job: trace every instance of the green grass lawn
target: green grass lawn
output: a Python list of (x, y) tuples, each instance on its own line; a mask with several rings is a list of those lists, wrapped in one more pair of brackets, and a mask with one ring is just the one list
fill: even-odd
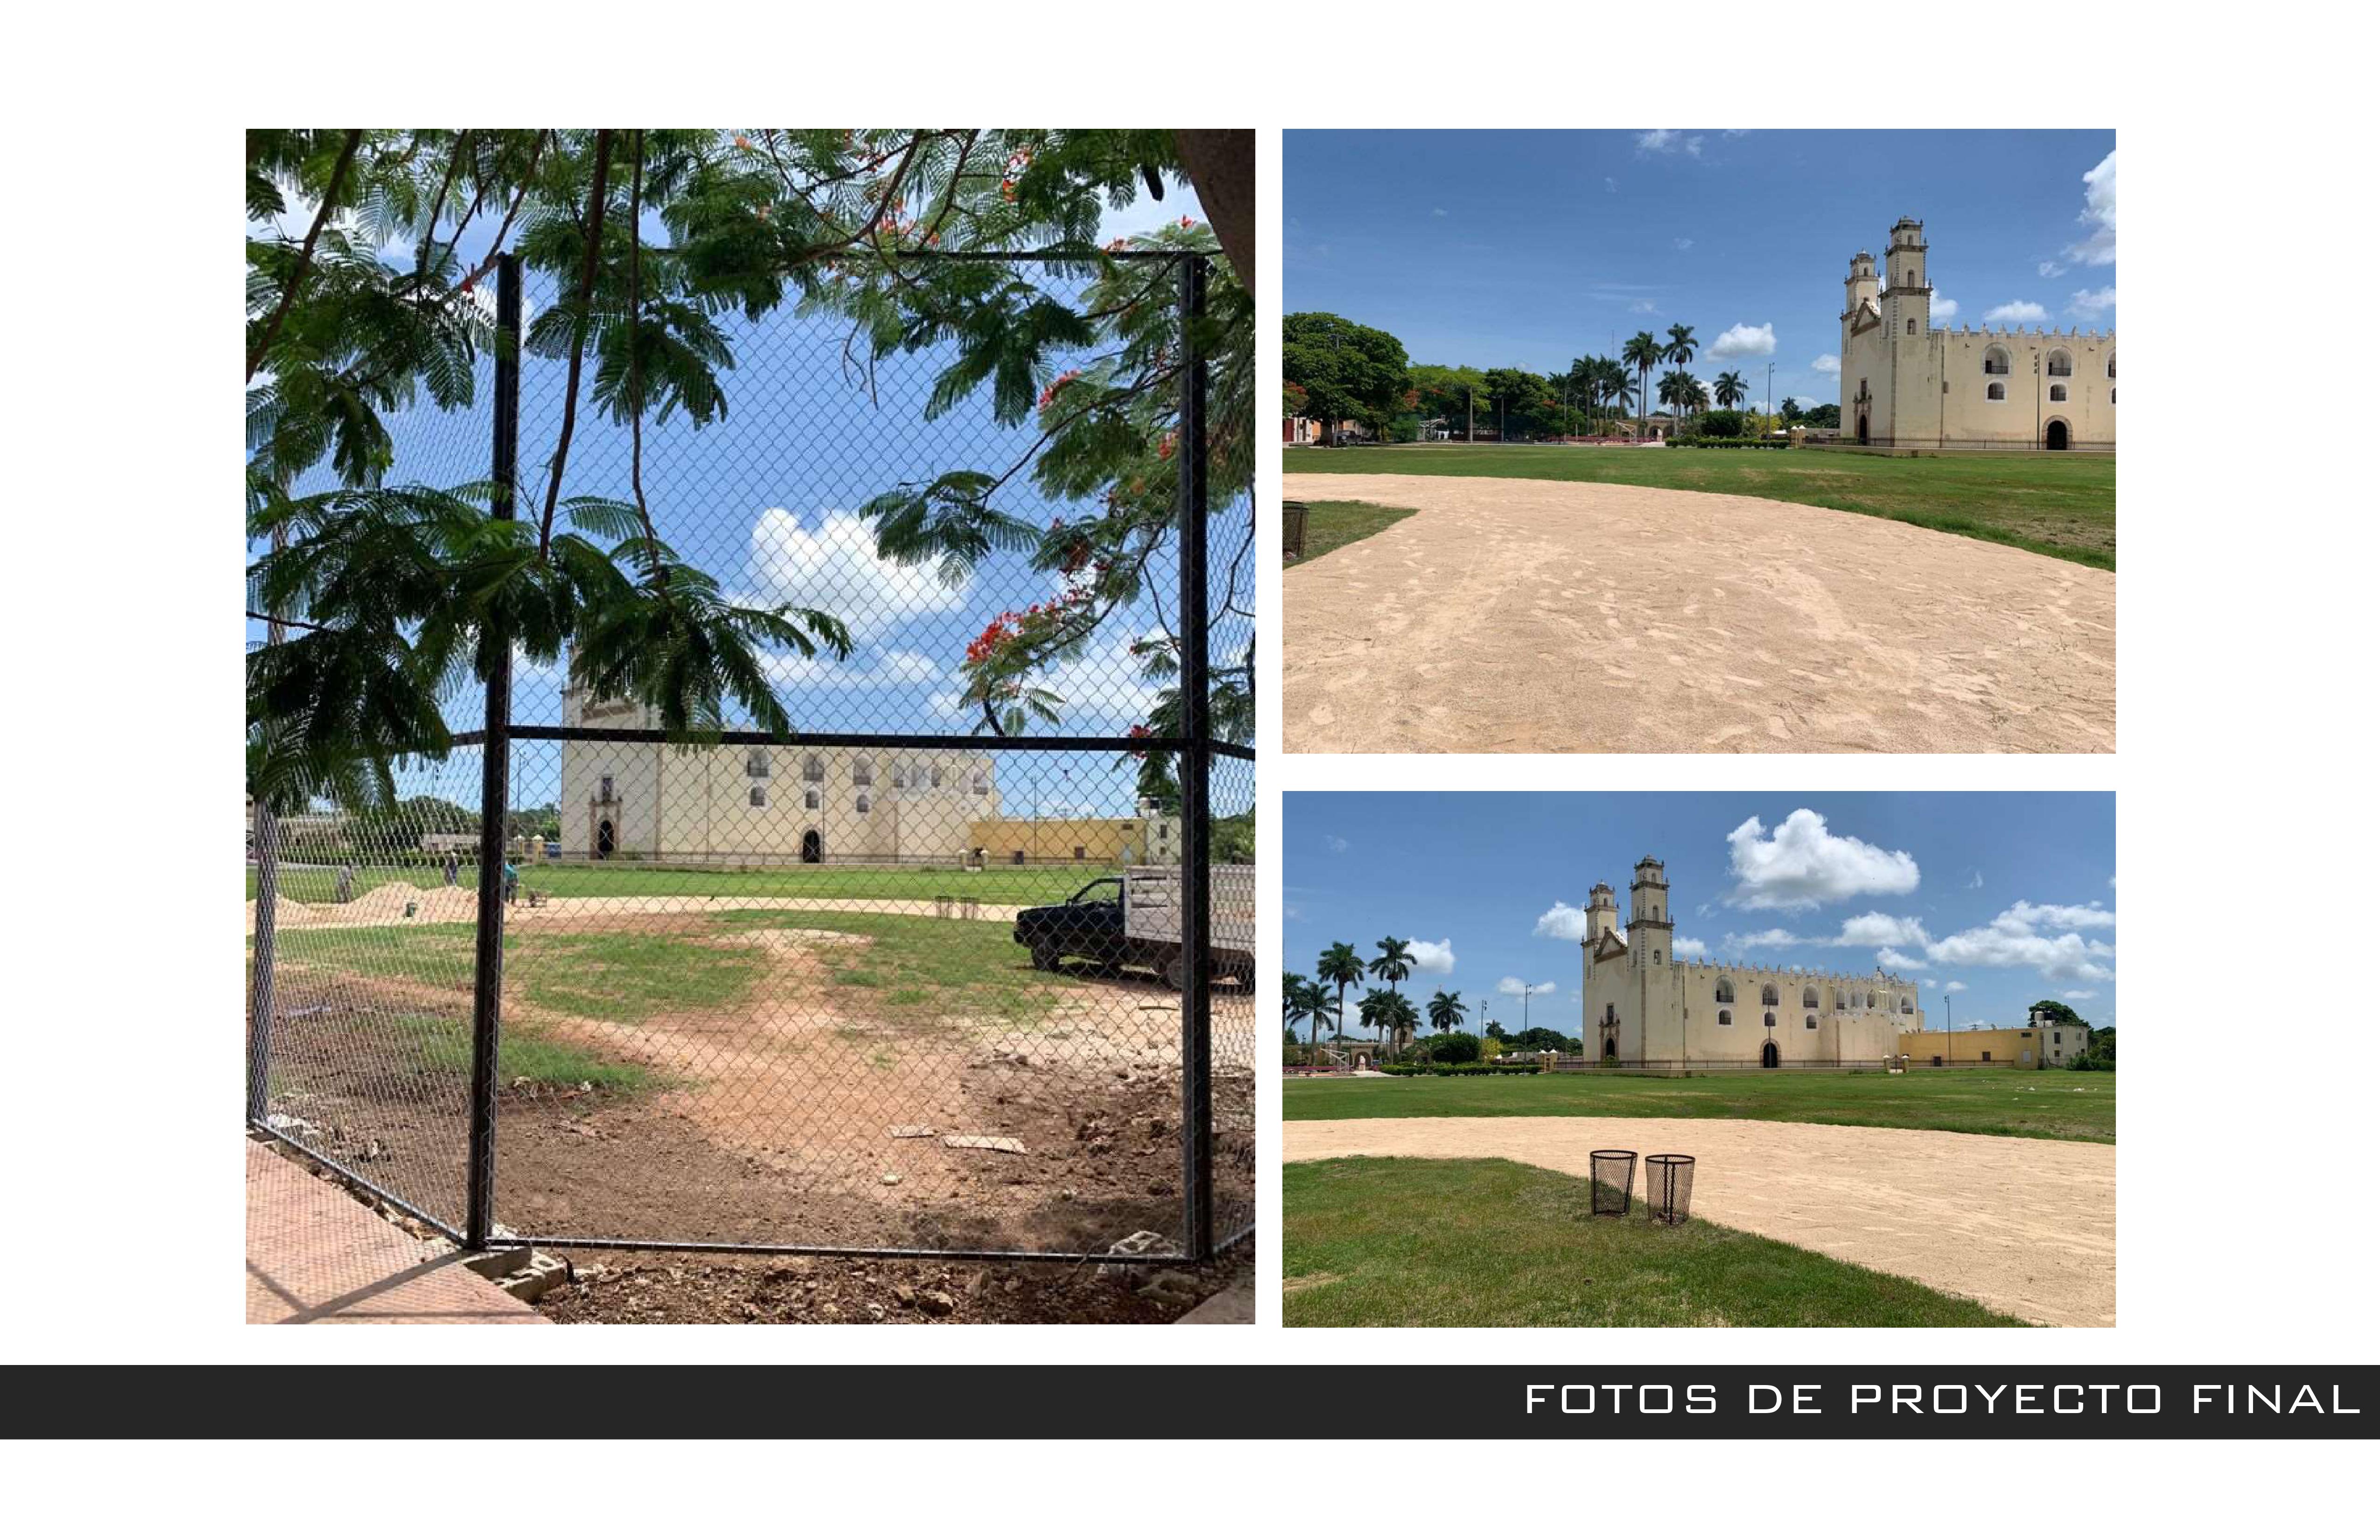
[[(1005, 924), (917, 916), (759, 909), (689, 916), (653, 916), (654, 928), (589, 931), (509, 928), (504, 938), (506, 992), (530, 1007), (631, 1026), (665, 1015), (719, 1010), (750, 1001), (771, 965), (771, 955), (754, 933), (784, 928), (869, 938), (868, 946), (819, 949), (835, 989), (847, 991), (856, 1014), (893, 1025), (936, 1026), (953, 1022), (1027, 1023), (1045, 1017), (1067, 985), (1030, 968), (1029, 952), (1014, 943)], [(475, 928), (456, 924), (289, 929), (278, 937), (280, 957), (294, 964), (458, 990), (469, 989)], [(813, 996), (782, 1002), (787, 1011), (832, 1012), (834, 1003)]]
[[(981, 903), (1023, 906), (1061, 902), (1103, 873), (1095, 867), (992, 867), (979, 872), (950, 867), (867, 868), (795, 866), (747, 871), (712, 871), (634, 862), (573, 865), (528, 865), (521, 867), (523, 886), (562, 897), (689, 896), (767, 899), (845, 898), (929, 903), (939, 896), (975, 900)], [(383, 884), (401, 880), (425, 889), (443, 884), (443, 867), (432, 859), (358, 867), (353, 891), (358, 897)], [(329, 866), (284, 867), (280, 890), (284, 897), (310, 904), (330, 904), (335, 900), (336, 870)], [(465, 889), (477, 888), (476, 864), (466, 863), (457, 879)], [(256, 898), (256, 869), (246, 869), (246, 899)]]
[(1288, 1164), (1283, 1169), (1284, 1325), (1417, 1327), (2010, 1327), (2023, 1322), (1910, 1280), (1698, 1219), (1672, 1228), (1648, 1220), (1639, 1202), (1626, 1219), (1589, 1219), (1589, 1181), (1506, 1160), (1356, 1158)]
[(1459, 1077), (1287, 1079), (1282, 1087), (1284, 1119), (1310, 1120), (1375, 1117), (1581, 1116), (1701, 1117), (1919, 1129), (2114, 1143), (2116, 1124), (2115, 1074), (2057, 1071), (1948, 1069), (1901, 1074), (1787, 1071), (1734, 1073), (1676, 1078), (1596, 1073)]
[(1378, 533), (1417, 511), (1412, 508), (1395, 507), (1358, 501), (1310, 501), (1304, 557), (1284, 562), (1292, 566)]
[[(628, 1095), (653, 1087), (660, 1078), (642, 1066), (608, 1060), (555, 1039), (533, 1022), (507, 1023), (499, 1039), (497, 1057), (499, 1088), (508, 1088), (523, 1079), (542, 1086), (568, 1089), (584, 1085), (601, 1091)], [(443, 1073), (468, 1075), (472, 1063), (472, 1033), (469, 1022), (429, 1013), (407, 1013), (396, 1017), (396, 1027), (411, 1036), (424, 1068)]]
[(1547, 445), (1475, 446), (1449, 445), (1283, 450), (1284, 470), (1291, 473), (1475, 476), (1604, 482), (1762, 497), (1862, 513), (1976, 538), (2112, 571), (2116, 546), (2116, 466), (2113, 456), (2021, 453), (1910, 457), (1817, 450), (1628, 449)]

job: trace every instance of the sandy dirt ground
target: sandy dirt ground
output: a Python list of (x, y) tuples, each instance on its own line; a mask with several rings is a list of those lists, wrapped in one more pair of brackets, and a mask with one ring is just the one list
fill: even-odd
[(1365, 501), (1421, 510), (1381, 533), (1287, 570), (1283, 579), (1283, 740), (1288, 752), (2114, 752), (2116, 577), (2109, 572), (1876, 517), (1769, 500), (1613, 485), (1481, 478), (1290, 474), (1283, 491), (1290, 499)]
[[(943, 916), (929, 899), (836, 899), (763, 895), (716, 897), (620, 895), (545, 899), (538, 904), (516, 902), (506, 915), (506, 928), (539, 927), (574, 930), (615, 916), (720, 913), (758, 910), (836, 912), (965, 918), (1012, 924), (1022, 906), (953, 903)], [(305, 904), (285, 898), (276, 904), (276, 928), (311, 928), (477, 923), (477, 891), (464, 888), (422, 888), (400, 881), (382, 884), (346, 904)], [(255, 932), (256, 903), (246, 903), (246, 931)]]
[(2116, 1150), (2110, 1145), (1905, 1130), (1738, 1120), (1551, 1117), (1293, 1120), (1282, 1124), (1284, 1160), (1315, 1160), (1354, 1156), (1507, 1158), (1584, 1177), (1597, 1147), (1695, 1156), (1692, 1207), (1697, 1217), (1916, 1280), (2041, 1325), (2111, 1327), (2116, 1321)]

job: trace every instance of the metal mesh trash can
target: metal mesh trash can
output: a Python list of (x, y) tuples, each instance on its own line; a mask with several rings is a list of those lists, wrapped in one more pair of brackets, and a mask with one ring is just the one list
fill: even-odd
[(1294, 560), (1303, 559), (1305, 551), (1308, 511), (1306, 505), (1298, 501), (1284, 501), (1282, 507), (1283, 557)]
[(1591, 1217), (1609, 1216), (1625, 1217), (1630, 1208), (1637, 1154), (1629, 1150), (1597, 1150), (1591, 1152)]
[(1688, 1218), (1695, 1161), (1693, 1156), (1675, 1154), (1657, 1154), (1645, 1158), (1646, 1205), (1649, 1217), (1658, 1222), (1674, 1225), (1684, 1223)]

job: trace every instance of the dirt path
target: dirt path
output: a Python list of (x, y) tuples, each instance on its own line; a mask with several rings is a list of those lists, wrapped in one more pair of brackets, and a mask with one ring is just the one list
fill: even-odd
[(1732, 1120), (1555, 1117), (1296, 1120), (1282, 1123), (1284, 1161), (1358, 1156), (1507, 1158), (1579, 1176), (1589, 1174), (1588, 1152), (1605, 1147), (1691, 1154), (1698, 1158), (1691, 1205), (1698, 1217), (1925, 1283), (2046, 1326), (2114, 1326), (2116, 1311), (2115, 1147), (2106, 1145), (1903, 1130)]
[[(1013, 923), (1021, 906), (953, 903), (945, 914), (929, 900), (908, 899), (820, 898), (755, 894), (736, 896), (608, 896), (548, 898), (535, 905), (516, 902), (506, 914), (506, 928), (537, 928), (579, 929), (614, 916), (722, 913), (759, 910), (859, 913)], [(277, 906), (276, 924), (279, 928), (342, 928), (477, 922), (477, 891), (463, 888), (420, 888), (402, 881), (382, 884), (349, 903), (305, 905), (284, 898)], [(255, 931), (256, 903), (249, 900), (246, 908), (248, 932)], [(523, 885), (534, 888), (533, 867)]]
[(1761, 499), (1615, 485), (1483, 478), (1289, 474), (1288, 498), (1367, 501), (1421, 510), (1382, 532), (1284, 573), (1283, 748), (1291, 752), (2113, 752), (2115, 746), (2115, 576), (2109, 572), (1872, 516)]

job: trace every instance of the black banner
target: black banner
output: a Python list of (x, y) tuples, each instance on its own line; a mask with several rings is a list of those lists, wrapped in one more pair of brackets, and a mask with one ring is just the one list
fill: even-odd
[[(2380, 1424), (2380, 1371), (2371, 1366), (2074, 1367), (2058, 1366), (1408, 1367), (1269, 1364), (1232, 1366), (441, 1366), (47, 1367), (9, 1369), (5, 1402), (10, 1437), (792, 1437), (1190, 1439), (1311, 1439), (1317, 1427), (1426, 1425), (1490, 1440), (1654, 1437), (1696, 1438), (2317, 1438), (2370, 1437)], [(600, 1416), (553, 1418), (538, 1409), (601, 1407)], [(307, 1407), (303, 1418), (231, 1413), (275, 1407)]]

